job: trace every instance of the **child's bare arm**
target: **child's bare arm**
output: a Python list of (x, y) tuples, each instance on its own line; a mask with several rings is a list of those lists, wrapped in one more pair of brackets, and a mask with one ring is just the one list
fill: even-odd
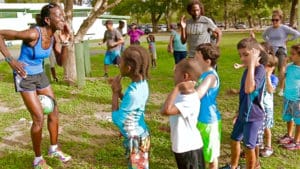
[(113, 93), (112, 96), (112, 111), (115, 111), (119, 109), (119, 98), (124, 96), (122, 95), (121, 90), (122, 92), (121, 80), (121, 76), (116, 76), (114, 79), (110, 80), (109, 84), (110, 83), (111, 84), (112, 92)]
[(256, 49), (252, 49), (250, 54), (251, 59), (250, 63), (248, 67), (248, 70), (245, 83), (245, 93), (248, 94), (252, 93), (255, 89), (256, 88), (255, 75), (255, 68), (259, 63), (259, 59), (260, 59), (259, 57), (260, 51)]
[(173, 90), (168, 96), (161, 110), (161, 114), (170, 115), (175, 115), (180, 113), (176, 106), (175, 107), (174, 102), (176, 97), (179, 93), (179, 88), (177, 85)]
[(272, 83), (271, 78), (272, 74), (274, 70), (274, 67), (270, 68), (271, 67), (268, 67), (264, 70), (266, 70), (266, 88), (268, 93), (273, 93), (275, 92), (275, 88)]
[(217, 82), (216, 77), (213, 75), (208, 75), (203, 81), (197, 88), (198, 89), (196, 89), (200, 100), (205, 94), (206, 94), (209, 89), (215, 87)]

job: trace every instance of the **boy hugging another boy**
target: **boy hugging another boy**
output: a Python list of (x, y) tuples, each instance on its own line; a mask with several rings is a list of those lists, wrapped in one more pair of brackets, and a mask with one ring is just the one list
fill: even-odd
[(201, 136), (197, 128), (197, 120), (199, 113), (200, 103), (198, 93), (194, 90), (195, 82), (200, 75), (199, 65), (195, 59), (191, 58), (192, 59), (185, 59), (181, 61), (176, 65), (174, 78), (176, 86), (167, 98), (161, 112), (166, 115), (170, 116), (171, 139), (172, 145), (172, 150), (174, 153), (178, 168), (179, 169), (204, 169), (205, 167), (204, 159), (203, 155), (202, 146), (203, 146)]
[(220, 155), (221, 129), (221, 115), (217, 107), (217, 102), (216, 100), (219, 92), (220, 82), (218, 75), (214, 68), (220, 55), (219, 48), (216, 46), (208, 43), (199, 45), (196, 49), (195, 58), (197, 61), (200, 68), (201, 74), (196, 85), (196, 88), (201, 104), (197, 127), (199, 130), (202, 137), (204, 146), (203, 147), (205, 162), (209, 164), (210, 169), (218, 169), (218, 158)]

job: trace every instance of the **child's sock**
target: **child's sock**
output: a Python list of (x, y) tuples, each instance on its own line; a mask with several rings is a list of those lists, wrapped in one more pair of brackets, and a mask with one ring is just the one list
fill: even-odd
[(50, 145), (49, 150), (51, 152), (55, 152), (58, 147), (58, 145)]
[(34, 160), (33, 164), (36, 165), (42, 160), (43, 160), (43, 157), (41, 156), (39, 157), (35, 157)]

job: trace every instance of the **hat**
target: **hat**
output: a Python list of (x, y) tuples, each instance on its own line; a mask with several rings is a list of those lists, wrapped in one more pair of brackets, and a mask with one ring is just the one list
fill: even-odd
[(106, 20), (105, 25), (112, 24), (113, 24), (113, 21), (111, 20)]

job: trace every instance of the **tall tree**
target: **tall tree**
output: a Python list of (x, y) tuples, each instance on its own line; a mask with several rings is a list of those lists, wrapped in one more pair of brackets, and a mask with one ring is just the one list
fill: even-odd
[[(296, 14), (296, 7), (298, 3), (298, 0), (292, 0), (291, 8), (290, 12), (290, 16), (289, 23), (291, 27), (294, 27), (295, 26)], [(299, 9), (299, 6), (298, 7)]]
[[(78, 43), (83, 40), (84, 36), (87, 32), (90, 27), (91, 27), (98, 17), (111, 8), (115, 7), (115, 6), (121, 2), (121, 0), (115, 0), (112, 2), (107, 1), (109, 0), (96, 0), (94, 5), (90, 12), (89, 16), (84, 20), (79, 29), (75, 34), (74, 32), (74, 38), (72, 38), (74, 43)], [(73, 45), (69, 47), (69, 56), (67, 62), (63, 65), (64, 69), (64, 80), (69, 84), (71, 85), (75, 83), (77, 79), (76, 67), (75, 54), (75, 49), (74, 45)], [(64, 3), (65, 9), (66, 19), (70, 26), (71, 24), (72, 26), (73, 12), (73, 0), (65, 0)]]

